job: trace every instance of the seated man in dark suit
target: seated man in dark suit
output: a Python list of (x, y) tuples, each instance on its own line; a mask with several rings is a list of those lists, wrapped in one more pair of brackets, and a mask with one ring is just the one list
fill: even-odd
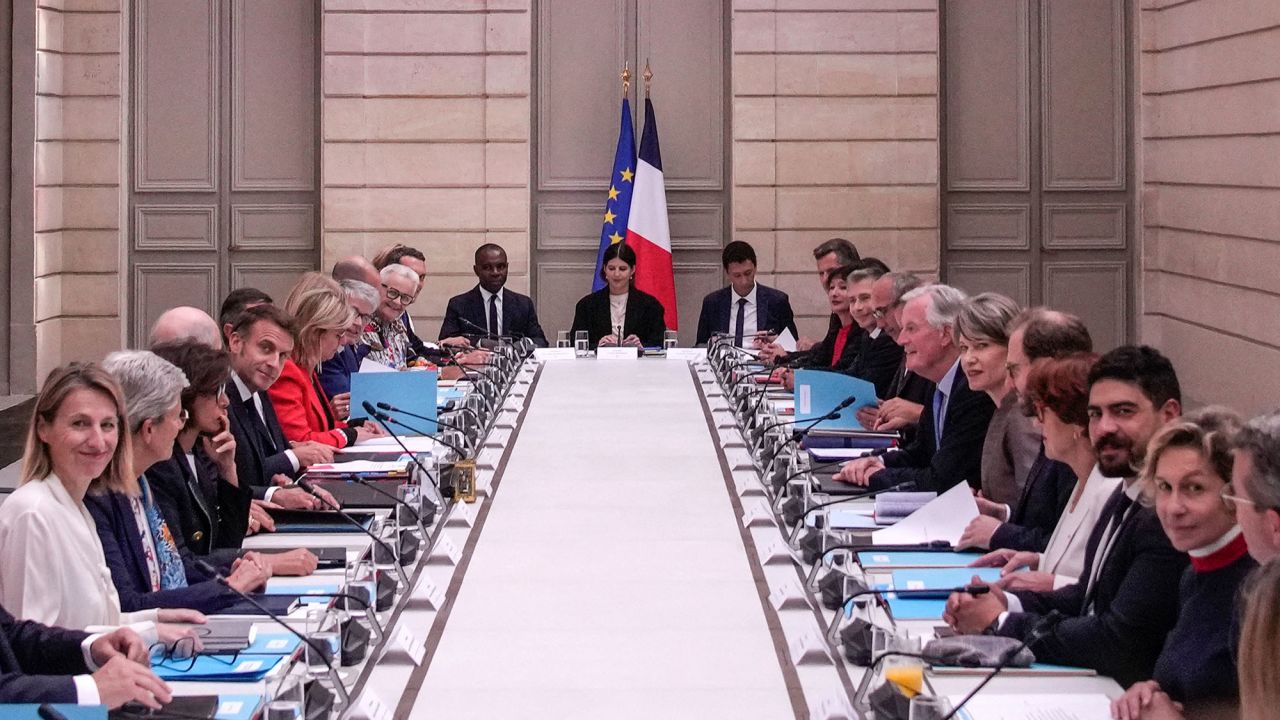
[[(1181, 416), (1179, 383), (1169, 360), (1150, 347), (1123, 346), (1104, 355), (1089, 373), (1089, 435), (1098, 455), (1098, 466), (1104, 476), (1124, 478), (1105, 505), (1089, 538), (1083, 572), (1078, 582), (1050, 592), (1004, 592), (997, 586), (985, 595), (953, 595), (948, 601), (945, 619), (960, 632), (975, 633), (993, 629), (1000, 635), (1022, 639), (1045, 633), (1031, 648), (1039, 661), (1092, 668), (1126, 686), (1150, 678), (1166, 636), (1177, 620), (1179, 583), (1189, 558), (1171, 546), (1154, 508), (1141, 502), (1142, 487), (1137, 474), (1150, 438), (1166, 424)], [(1042, 618), (1055, 611), (1063, 616), (1059, 621), (1042, 623)]]
[[(1020, 551), (1043, 552), (1077, 484), (1077, 478), (1069, 465), (1046, 457), (1042, 441), (1038, 455), (1031, 467), (1017, 502), (1011, 506), (977, 498), (981, 515), (973, 520), (965, 532), (964, 543), (993, 550), (1004, 549)], [(1013, 323), (1009, 339), (1007, 366), (1016, 392), (1021, 399), (1025, 397), (1030, 366), (1037, 360), (1049, 357), (1058, 358), (1077, 353), (1091, 353), (1092, 341), (1088, 329), (1077, 316), (1041, 308), (1034, 308), (1023, 312)]]
[[(907, 369), (905, 352), (903, 353), (887, 390), (877, 405), (865, 407), (858, 411), (858, 420), (863, 427), (875, 430), (896, 430), (902, 432), (906, 441), (912, 439), (924, 405), (933, 397), (934, 387), (932, 382)], [(901, 347), (899, 339), (904, 295), (924, 284), (916, 275), (903, 272), (889, 272), (876, 279), (871, 288), (872, 313), (879, 328)]]
[(757, 257), (753, 248), (744, 241), (732, 241), (722, 251), (722, 263), (730, 285), (705, 296), (700, 314), (696, 338), (696, 345), (705, 345), (712, 335), (717, 333), (731, 335), (737, 347), (751, 347), (753, 338), (758, 335), (775, 336), (787, 328), (795, 338), (797, 330), (787, 294), (756, 282)]
[(232, 376), (226, 387), (229, 401), (228, 416), (236, 444), (236, 464), (239, 481), (251, 486), (255, 498), (295, 509), (318, 509), (318, 501), (303, 489), (279, 485), (297, 477), (301, 469), (313, 464), (333, 462), (333, 449), (316, 442), (289, 443), (284, 436), (270, 399), (265, 391), (278, 378), (294, 344), (294, 324), (292, 318), (272, 304), (261, 304), (245, 309), (232, 325), (228, 343), (231, 356)]
[(169, 687), (150, 670), (148, 650), (144, 642), (132, 629), (122, 628), (106, 633), (92, 635), (86, 632), (46, 626), (32, 621), (20, 621), (0, 607), (0, 703), (45, 703), (101, 705), (114, 709), (133, 701), (155, 709), (173, 699)]
[(947, 285), (928, 285), (905, 294), (900, 339), (907, 358), (908, 368), (936, 384), (932, 400), (924, 409), (915, 438), (903, 448), (846, 463), (835, 477), (845, 482), (880, 489), (911, 481), (918, 490), (942, 492), (963, 481), (979, 488), (981, 476), (981, 453), (988, 425), (996, 408), (989, 395), (969, 389), (966, 375), (959, 369), (959, 354), (953, 336), (954, 321), (965, 301), (964, 293)]
[(888, 267), (879, 259), (867, 257), (854, 264), (855, 269), (846, 277), (846, 283), (851, 312), (856, 323), (865, 331), (861, 338), (856, 361), (844, 372), (872, 383), (875, 387), (878, 399), (888, 397), (899, 368), (904, 359), (903, 349), (884, 328), (876, 316), (873, 298), (873, 286), (878, 279), (889, 273)]
[(532, 299), (504, 287), (508, 276), (508, 260), (504, 248), (492, 243), (481, 245), (475, 252), (473, 271), (479, 280), (478, 285), (468, 292), (452, 297), (448, 302), (439, 335), (442, 341), (460, 335), (474, 340), (504, 336), (530, 339), (539, 347), (546, 347), (548, 343), (538, 320)]

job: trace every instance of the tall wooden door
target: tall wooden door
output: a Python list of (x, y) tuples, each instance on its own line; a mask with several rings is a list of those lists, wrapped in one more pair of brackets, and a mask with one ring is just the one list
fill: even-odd
[(231, 288), (257, 286), (281, 301), (299, 274), (315, 268), (318, 261), (318, 3), (307, 0), (138, 0), (132, 3), (131, 33), (130, 180), (129, 222), (130, 342), (144, 344), (148, 327), (165, 308), (190, 304), (216, 314), (221, 299)]
[(693, 344), (702, 296), (724, 284), (719, 253), (726, 240), (729, 205), (727, 152), (728, 10), (723, 0), (538, 0), (536, 10), (533, 229), (533, 290), (542, 324), (550, 336), (571, 326), (575, 301), (590, 291), (619, 127), (619, 111), (622, 94), (619, 72), (628, 61), (634, 73), (631, 95), (637, 143), (642, 131), (644, 88), (640, 75), (647, 59), (654, 73), (652, 96), (657, 116), (668, 205), (682, 344)]
[(1079, 314), (1088, 324), (1100, 350), (1124, 343), (1134, 334), (1134, 194), (1131, 120), (1134, 115), (1130, 3), (1120, 0), (944, 0), (942, 23), (942, 136), (944, 140), (942, 206), (944, 277), (951, 283), (971, 291), (996, 290), (1027, 304), (1042, 304)]

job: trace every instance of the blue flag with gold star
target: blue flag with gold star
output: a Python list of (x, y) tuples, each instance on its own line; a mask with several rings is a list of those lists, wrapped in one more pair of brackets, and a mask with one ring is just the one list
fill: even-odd
[(609, 246), (623, 241), (626, 235), (632, 198), (636, 165), (636, 148), (629, 100), (624, 97), (622, 101), (620, 134), (617, 145), (604, 216), (592, 287), (593, 292), (602, 289), (606, 284), (601, 275), (603, 256)]

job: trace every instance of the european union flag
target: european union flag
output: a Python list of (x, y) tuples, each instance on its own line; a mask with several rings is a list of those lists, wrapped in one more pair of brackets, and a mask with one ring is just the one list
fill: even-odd
[(601, 275), (603, 256), (609, 246), (623, 241), (626, 235), (633, 191), (636, 166), (636, 150), (631, 112), (628, 99), (624, 98), (622, 102), (620, 132), (617, 145), (604, 216), (592, 287), (593, 292), (602, 289), (606, 284)]

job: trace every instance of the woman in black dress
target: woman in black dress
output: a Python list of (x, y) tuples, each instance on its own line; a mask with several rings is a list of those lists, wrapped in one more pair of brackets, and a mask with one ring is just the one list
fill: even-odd
[(587, 331), (591, 347), (605, 346), (658, 347), (663, 345), (665, 329), (663, 306), (656, 298), (635, 288), (633, 282), (636, 266), (636, 254), (626, 243), (616, 243), (607, 248), (603, 256), (602, 278), (607, 282), (605, 287), (584, 297), (577, 303), (571, 332)]

